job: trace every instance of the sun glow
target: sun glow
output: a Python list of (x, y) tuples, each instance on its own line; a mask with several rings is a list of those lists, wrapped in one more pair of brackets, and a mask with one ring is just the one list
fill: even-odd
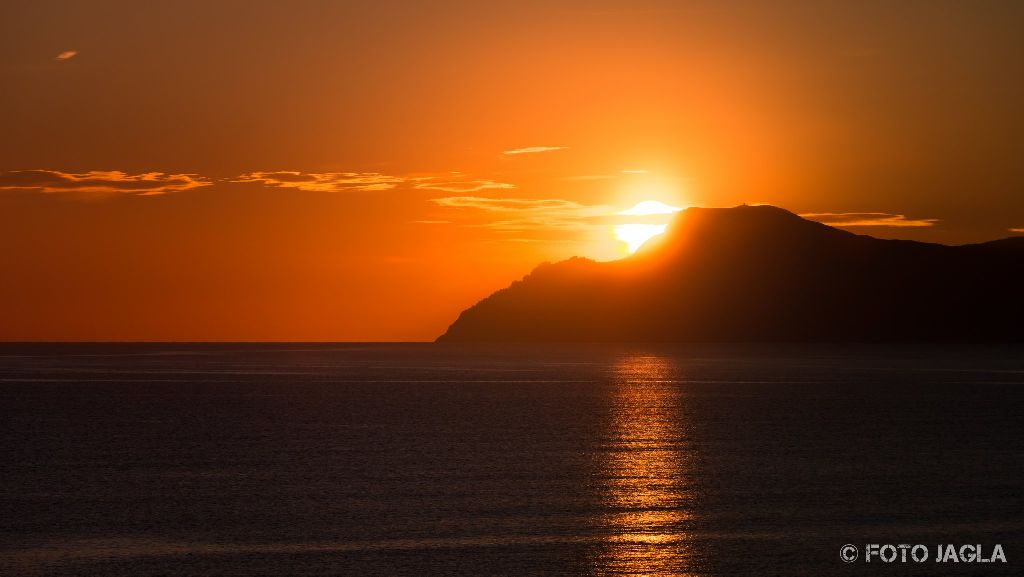
[(681, 210), (682, 208), (669, 205), (659, 201), (653, 200), (647, 200), (638, 203), (629, 209), (620, 212), (617, 214), (624, 215), (642, 216), (655, 215), (672, 214)]
[[(652, 238), (663, 233), (667, 227), (667, 223), (625, 223), (613, 226), (613, 232), (616, 239), (625, 243), (628, 253), (633, 254), (644, 244)], [(616, 214), (627, 216), (640, 216), (671, 215), (683, 209), (653, 200), (647, 200), (638, 203), (632, 207)]]
[(631, 254), (635, 252), (645, 243), (653, 237), (661, 234), (666, 230), (667, 224), (623, 224), (614, 226), (614, 234), (616, 239), (626, 243), (628, 252)]

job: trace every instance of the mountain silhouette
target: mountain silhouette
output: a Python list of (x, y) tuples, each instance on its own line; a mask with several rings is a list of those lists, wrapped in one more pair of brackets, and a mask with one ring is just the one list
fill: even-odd
[(677, 214), (663, 235), (648, 242), (632, 256), (613, 262), (597, 262), (577, 257), (554, 264), (543, 263), (528, 275), (463, 311), (438, 342), (546, 342), (599, 341), (614, 342), (761, 341), (1022, 341), (1024, 326), (1024, 236), (976, 244), (954, 246), (899, 240), (884, 240), (848, 232), (805, 219), (775, 206), (743, 206), (731, 208), (690, 208)]

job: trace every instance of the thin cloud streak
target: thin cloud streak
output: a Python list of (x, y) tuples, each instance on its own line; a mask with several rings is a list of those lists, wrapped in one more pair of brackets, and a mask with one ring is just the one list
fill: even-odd
[(502, 199), (468, 196), (459, 196), (457, 197), (446, 197), (431, 199), (431, 201), (441, 206), (460, 208), (473, 208), (482, 210), (504, 212), (510, 211), (567, 210), (586, 210), (595, 207), (592, 205), (584, 205), (573, 201), (561, 199), (536, 199), (508, 198)]
[(587, 205), (564, 199), (530, 199), (514, 198), (500, 199), (469, 196), (458, 196), (430, 199), (433, 203), (446, 208), (478, 210), (496, 215), (497, 220), (468, 226), (481, 227), (503, 232), (514, 232), (541, 231), (554, 229), (571, 230), (582, 230), (595, 226), (596, 222), (613, 212), (613, 208), (602, 205)]
[(565, 146), (532, 146), (530, 147), (526, 147), (508, 150), (503, 152), (504, 155), (512, 155), (531, 154), (556, 151), (569, 149)]
[(491, 189), (515, 189), (515, 185), (487, 179), (476, 179), (454, 172), (430, 175), (391, 175), (373, 172), (340, 172), (310, 173), (298, 171), (270, 171), (246, 173), (234, 178), (230, 182), (243, 183), (257, 183), (268, 187), (291, 188), (304, 191), (324, 192), (373, 191), (389, 190), (402, 187), (418, 190), (432, 190), (454, 193), (468, 193)]
[(413, 185), (413, 188), (423, 190), (435, 190), (444, 192), (461, 193), (475, 192), (490, 189), (515, 189), (516, 185), (485, 179), (479, 180), (442, 180), (438, 181), (430, 180), (426, 180)]
[(343, 172), (307, 173), (296, 171), (277, 171), (273, 172), (250, 172), (237, 177), (231, 182), (244, 183), (260, 183), (266, 186), (282, 188), (293, 188), (304, 191), (327, 192), (362, 191), (372, 191), (389, 190), (404, 182), (404, 178), (377, 173)]
[(83, 173), (69, 173), (52, 170), (19, 170), (0, 172), (0, 190), (21, 190), (48, 193), (128, 194), (149, 196), (189, 190), (213, 184), (209, 179), (193, 174), (170, 174), (159, 172), (150, 172), (131, 175), (121, 171), (91, 171)]
[(882, 213), (875, 212), (873, 213), (806, 213), (799, 215), (807, 219), (817, 221), (830, 226), (845, 227), (931, 227), (940, 219), (909, 219), (904, 215), (900, 214)]
[(78, 54), (78, 50), (68, 50), (60, 53), (54, 57), (55, 60), (60, 61), (66, 61), (74, 57)]

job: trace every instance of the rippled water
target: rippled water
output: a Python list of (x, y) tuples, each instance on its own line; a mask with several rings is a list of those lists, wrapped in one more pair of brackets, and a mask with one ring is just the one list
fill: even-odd
[[(152, 345), (0, 345), (0, 456), (4, 465), (0, 501), (0, 573), (16, 575), (654, 575), (1019, 574), (1023, 568), (1024, 349), (1017, 347), (632, 346), (444, 347), (425, 345)], [(838, 555), (844, 543), (1002, 544), (1007, 564), (843, 564)]]

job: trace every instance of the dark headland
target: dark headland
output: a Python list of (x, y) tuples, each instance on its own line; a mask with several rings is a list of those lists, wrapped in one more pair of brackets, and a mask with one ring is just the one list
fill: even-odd
[(597, 262), (581, 258), (538, 266), (533, 272), (463, 311), (438, 342), (546, 342), (603, 341), (611, 342), (892, 341), (1023, 341), (1024, 326), (1024, 236), (958, 246), (873, 238), (826, 226), (773, 206), (741, 206), (733, 208), (690, 208), (676, 215), (665, 234), (647, 243), (635, 254), (619, 261)]

